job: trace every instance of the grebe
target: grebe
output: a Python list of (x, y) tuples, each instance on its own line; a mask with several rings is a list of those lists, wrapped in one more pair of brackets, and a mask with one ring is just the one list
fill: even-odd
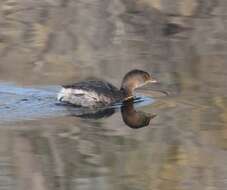
[(122, 102), (133, 98), (133, 91), (137, 88), (142, 86), (148, 83), (156, 83), (157, 81), (151, 77), (149, 73), (141, 70), (132, 70), (125, 75), (122, 81), (121, 88), (119, 89), (111, 84), (105, 81), (97, 80), (91, 80), (75, 83), (71, 85), (65, 85), (58, 94), (57, 99), (62, 102), (69, 103), (78, 106), (94, 108), (95, 107), (101, 107), (113, 104), (117, 102)]

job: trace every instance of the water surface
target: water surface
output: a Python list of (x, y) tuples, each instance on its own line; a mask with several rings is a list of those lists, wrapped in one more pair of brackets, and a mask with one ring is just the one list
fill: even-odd
[[(0, 3), (0, 60), (0, 189), (52, 189), (107, 190), (116, 189), (123, 190), (132, 189), (173, 190), (210, 189), (225, 190), (227, 185), (227, 124), (227, 87), (226, 82), (227, 76), (226, 51), (227, 53), (226, 14), (227, 4), (224, 0), (190, 1), (186, 0), (176, 1), (143, 0), (139, 1), (120, 0), (110, 1), (105, 0), (79, 1), (64, 0), (48, 1), (23, 0), (19, 2), (6, 0)], [(151, 98), (152, 102), (135, 107), (136, 112), (141, 111), (155, 116), (146, 127), (134, 129), (125, 124), (121, 108), (107, 117), (96, 119), (76, 117), (65, 107), (56, 105), (56, 93), (61, 85), (89, 78), (101, 78), (119, 86), (125, 73), (134, 68), (146, 70), (151, 73), (160, 81), (159, 85), (143, 87), (137, 91), (138, 95)], [(170, 96), (161, 96), (153, 90), (167, 90)]]

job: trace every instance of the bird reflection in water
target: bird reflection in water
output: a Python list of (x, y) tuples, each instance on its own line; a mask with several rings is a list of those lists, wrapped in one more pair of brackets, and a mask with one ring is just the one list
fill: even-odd
[(134, 107), (134, 102), (131, 98), (131, 100), (125, 101), (122, 106), (121, 108), (121, 112), (122, 118), (125, 124), (131, 128), (136, 129), (144, 127), (148, 125), (149, 125), (151, 119), (152, 119), (157, 116), (154, 113), (152, 116), (152, 114), (141, 111), (137, 111)]
[(134, 106), (135, 105), (142, 102), (143, 101), (140, 97), (135, 99), (130, 99), (126, 101), (124, 101), (121, 105), (103, 109), (95, 110), (77, 109), (76, 110), (74, 106), (67, 106), (67, 109), (70, 113), (70, 115), (86, 119), (99, 119), (107, 117), (109, 117), (119, 110), (120, 109), (123, 121), (129, 127), (134, 129), (138, 129), (149, 125), (151, 119), (153, 119), (156, 115), (154, 114), (146, 113), (142, 111), (137, 111)]

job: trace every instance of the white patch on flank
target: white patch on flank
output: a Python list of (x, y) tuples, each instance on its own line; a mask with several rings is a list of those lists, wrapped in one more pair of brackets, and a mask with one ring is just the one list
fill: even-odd
[(59, 101), (66, 102), (77, 105), (87, 107), (97, 106), (99, 104), (106, 103), (110, 103), (111, 100), (107, 97), (100, 95), (99, 95), (95, 92), (90, 91), (86, 91), (79, 89), (66, 88), (62, 88), (60, 92), (58, 94), (57, 98)]

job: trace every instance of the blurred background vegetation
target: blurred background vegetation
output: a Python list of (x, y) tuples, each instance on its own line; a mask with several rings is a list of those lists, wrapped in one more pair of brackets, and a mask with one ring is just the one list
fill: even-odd
[[(142, 108), (148, 112), (154, 112), (158, 115), (151, 123), (149, 127), (141, 130), (133, 130), (126, 127), (122, 121), (119, 112), (108, 119), (93, 121), (70, 117), (61, 117), (23, 121), (24, 114), (34, 111), (32, 105), (24, 110), (17, 104), (9, 105), (7, 115), (11, 114), (15, 109), (21, 114), (21, 120), (12, 124), (1, 122), (0, 133), (0, 189), (43, 190), (51, 189), (108, 190), (114, 189), (125, 190), (129, 189), (134, 190), (146, 189), (159, 190), (221, 190), (225, 190), (227, 185), (227, 100), (226, 96), (227, 88), (227, 58), (227, 0), (83, 0), (0, 0), (0, 81), (5, 82), (12, 82), (21, 86), (25, 85), (36, 86), (57, 85), (92, 77), (103, 78), (118, 86), (124, 74), (128, 71), (135, 68), (146, 70), (154, 75), (161, 83), (161, 88), (171, 91), (169, 97), (159, 99), (153, 104)], [(1, 106), (10, 101), (9, 97), (1, 95)], [(144, 92), (147, 96), (152, 87), (148, 87)], [(11, 94), (13, 100), (20, 95)]]

